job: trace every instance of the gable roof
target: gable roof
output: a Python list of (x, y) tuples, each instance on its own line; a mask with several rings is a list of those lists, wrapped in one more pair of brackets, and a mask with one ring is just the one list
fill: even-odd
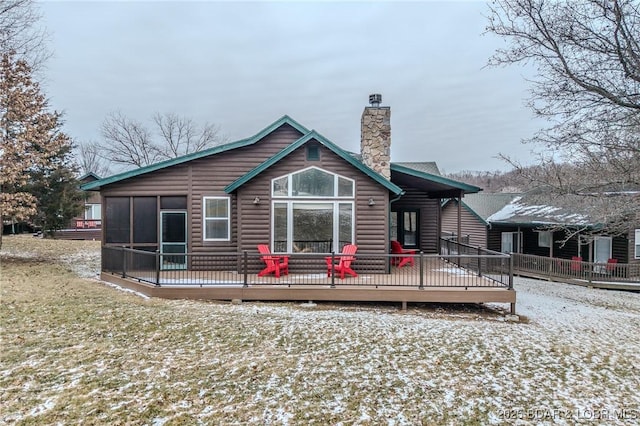
[(78, 181), (89, 180), (99, 180), (100, 178), (98, 175), (93, 172), (89, 172), (83, 175), (78, 178)]
[(487, 218), (488, 222), (499, 224), (525, 225), (535, 226), (546, 225), (550, 226), (554, 225), (567, 226), (590, 226), (599, 225), (592, 222), (586, 214), (562, 207), (545, 204), (535, 204), (528, 202), (521, 197), (517, 198)]
[(436, 163), (437, 162), (391, 162), (398, 166), (404, 167), (432, 175), (442, 176)]
[(302, 134), (307, 134), (309, 130), (285, 114), (284, 116), (274, 122), (251, 137), (226, 144), (217, 146), (204, 150), (188, 154), (136, 169), (117, 174), (106, 178), (84, 184), (80, 189), (87, 190), (99, 190), (102, 186), (114, 183), (130, 178), (184, 163), (197, 159), (243, 147), (254, 144), (287, 123)]
[(451, 179), (435, 174), (416, 169), (402, 164), (419, 164), (417, 163), (395, 163), (391, 162), (390, 167), (391, 173), (395, 172), (404, 175), (412, 180), (418, 179), (424, 181), (426, 181), (435, 186), (440, 190), (444, 191), (451, 190), (460, 190), (466, 193), (474, 193), (482, 191), (482, 188), (471, 185)]
[(386, 179), (381, 175), (365, 165), (348, 152), (339, 147), (318, 133), (314, 130), (312, 130), (288, 146), (228, 185), (223, 189), (227, 193), (231, 193), (288, 155), (292, 152), (311, 140), (315, 140), (327, 148), (346, 161), (354, 167), (374, 180), (396, 195), (401, 195), (405, 192), (401, 188)]
[[(489, 223), (488, 218), (502, 209), (521, 196), (521, 194), (513, 193), (475, 193), (473, 194), (466, 194), (462, 199), (462, 206), (486, 225)], [(454, 199), (448, 199), (443, 205), (448, 202), (455, 201)]]

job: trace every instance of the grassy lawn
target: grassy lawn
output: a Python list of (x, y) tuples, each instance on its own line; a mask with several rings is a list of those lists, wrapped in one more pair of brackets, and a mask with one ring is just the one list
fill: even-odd
[(308, 310), (295, 303), (243, 303), (156, 300), (144, 298), (77, 274), (95, 267), (99, 242), (57, 241), (5, 236), (1, 253), (0, 326), (2, 353), (0, 364), (0, 424), (362, 424), (514, 424), (517, 417), (521, 423), (593, 424), (593, 416), (607, 414), (607, 424), (640, 423), (640, 299), (636, 293), (598, 291), (597, 297), (577, 297), (588, 289), (566, 286), (567, 295), (544, 291), (552, 283), (520, 283), (527, 322), (509, 323), (492, 310), (458, 307), (414, 306), (404, 313), (396, 305), (324, 304)]

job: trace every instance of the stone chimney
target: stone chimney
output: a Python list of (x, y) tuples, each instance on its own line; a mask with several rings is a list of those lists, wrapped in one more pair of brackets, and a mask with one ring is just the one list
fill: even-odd
[(391, 140), (390, 111), (390, 107), (386, 107), (380, 106), (381, 100), (381, 94), (373, 94), (369, 96), (370, 106), (366, 106), (363, 112), (361, 120), (361, 154), (363, 163), (383, 176), (387, 179), (390, 179), (390, 146)]

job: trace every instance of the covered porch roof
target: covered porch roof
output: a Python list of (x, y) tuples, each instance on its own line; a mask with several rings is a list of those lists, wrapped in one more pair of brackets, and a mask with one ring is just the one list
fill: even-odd
[(433, 167), (431, 169), (428, 167), (429, 163), (391, 163), (391, 182), (403, 188), (413, 188), (427, 193), (430, 198), (449, 198), (458, 197), (465, 194), (480, 192), (482, 189), (478, 187), (444, 177), (438, 174), (437, 168)]

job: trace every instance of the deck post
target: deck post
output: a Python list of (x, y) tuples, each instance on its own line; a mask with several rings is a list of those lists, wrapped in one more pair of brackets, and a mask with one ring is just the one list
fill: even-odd
[(419, 289), (423, 289), (424, 287), (424, 265), (423, 261), (424, 261), (423, 251), (420, 251), (419, 255)]
[(481, 246), (478, 246), (477, 250), (478, 256), (478, 276), (481, 277), (482, 277), (481, 267), (482, 259), (480, 256), (481, 256)]
[(335, 253), (336, 252), (332, 251), (331, 256), (331, 265), (329, 268), (329, 272), (331, 275), (331, 288), (335, 288), (335, 271), (334, 267), (335, 263)]
[(516, 303), (511, 303), (510, 306), (510, 311), (511, 315), (516, 315)]
[[(509, 284), (508, 288), (509, 290), (513, 290), (513, 257), (510, 253), (509, 258)], [(516, 307), (512, 308), (515, 309), (515, 308)]]
[(125, 278), (126, 276), (126, 255), (125, 246), (122, 246), (122, 278)]
[(155, 261), (156, 277), (156, 283), (155, 281), (156, 286), (160, 286), (160, 255), (159, 250), (156, 250), (155, 253)]
[(244, 250), (243, 253), (243, 287), (248, 287), (248, 254), (246, 250)]

